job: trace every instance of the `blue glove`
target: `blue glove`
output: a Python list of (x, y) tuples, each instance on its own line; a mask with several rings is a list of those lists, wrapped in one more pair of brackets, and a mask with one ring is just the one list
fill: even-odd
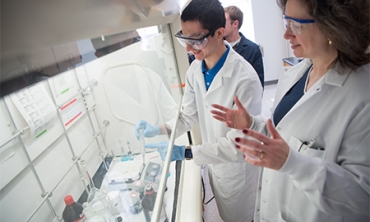
[(140, 129), (143, 129), (144, 131), (143, 133), (145, 137), (153, 137), (160, 134), (160, 130), (158, 126), (154, 125), (154, 126), (148, 123), (148, 122), (144, 120), (140, 120), (136, 123), (135, 132), (136, 137), (139, 141), (140, 137)]
[[(161, 157), (162, 161), (164, 161), (167, 153), (168, 142), (166, 141), (162, 142), (156, 143), (146, 144), (145, 143), (145, 148), (157, 149)], [(171, 161), (182, 160), (180, 161), (184, 160), (185, 150), (185, 146), (182, 146), (174, 145), (172, 153)]]

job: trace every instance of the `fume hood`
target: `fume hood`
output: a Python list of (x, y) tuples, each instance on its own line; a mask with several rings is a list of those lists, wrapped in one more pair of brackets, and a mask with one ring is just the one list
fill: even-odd
[(188, 66), (186, 51), (171, 37), (180, 29), (179, 12), (186, 2), (178, 0), (111, 0), (105, 1), (87, 0), (67, 1), (15, 0), (1, 3), (1, 42), (0, 123), (1, 130), (0, 143), (0, 221), (62, 221), (62, 213), (65, 206), (63, 198), (71, 194), (76, 202), (85, 202), (93, 185), (107, 192), (119, 190), (127, 221), (148, 221), (141, 210), (135, 208), (136, 203), (132, 194), (149, 184), (154, 187), (158, 195), (150, 221), (159, 221), (161, 206), (165, 206), (168, 221), (179, 221), (182, 207), (178, 201), (184, 191), (182, 171), (191, 169), (192, 183), (199, 183), (198, 202), (191, 203), (198, 211), (190, 213), (198, 219), (186, 219), (200, 222), (200, 178), (199, 167), (169, 161), (170, 154), (164, 162), (156, 151), (143, 148), (143, 143), (166, 141), (171, 145), (176, 141), (186, 145), (190, 142), (185, 134), (177, 139), (172, 135), (149, 138), (136, 137), (134, 131), (136, 122), (142, 118), (153, 124), (160, 124), (178, 115), (185, 73)]

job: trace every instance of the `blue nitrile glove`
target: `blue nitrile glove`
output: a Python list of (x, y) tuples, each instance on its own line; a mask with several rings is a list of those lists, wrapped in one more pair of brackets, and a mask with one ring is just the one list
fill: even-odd
[[(161, 157), (162, 161), (164, 161), (167, 153), (168, 143), (169, 142), (165, 141), (163, 142), (155, 143), (145, 144), (145, 148), (157, 149)], [(182, 160), (180, 161), (184, 160), (185, 150), (185, 146), (182, 146), (174, 145), (172, 153), (171, 161)]]
[(144, 120), (140, 120), (136, 123), (135, 132), (136, 137), (139, 141), (140, 137), (140, 129), (143, 129), (144, 131), (143, 133), (145, 137), (153, 137), (160, 134), (160, 129), (158, 126), (154, 125), (154, 126), (148, 123), (148, 122)]

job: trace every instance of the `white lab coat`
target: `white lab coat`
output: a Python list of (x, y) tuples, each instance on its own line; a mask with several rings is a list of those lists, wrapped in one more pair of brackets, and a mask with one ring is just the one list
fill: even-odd
[[(199, 122), (203, 144), (192, 147), (193, 156), (196, 164), (209, 164), (208, 166), (210, 181), (217, 204), (220, 215), (225, 222), (247, 222), (253, 220), (253, 215), (257, 185), (258, 172), (259, 168), (250, 165), (244, 161), (242, 155), (238, 155), (226, 138), (226, 133), (231, 130), (223, 123), (213, 118), (209, 110), (212, 110), (211, 104), (220, 104), (227, 107), (235, 109), (234, 96), (237, 95), (242, 104), (252, 113), (256, 115), (261, 113), (262, 92), (262, 88), (257, 74), (251, 65), (246, 61), (229, 46), (230, 50), (223, 67), (220, 70), (215, 77), (208, 91), (206, 91), (204, 76), (201, 70), (201, 61), (195, 60), (189, 68), (186, 74), (186, 83), (184, 95), (182, 102), (182, 108), (177, 130), (177, 135), (180, 135), (189, 130), (193, 127), (195, 123)], [(228, 162), (223, 157), (229, 155), (232, 162)], [(167, 123), (172, 128), (174, 120)], [(219, 164), (212, 164), (210, 163), (226, 162)]]
[[(308, 222), (329, 221), (369, 221), (370, 183), (370, 148), (370, 120), (369, 63), (352, 72), (348, 71), (342, 74), (332, 69), (310, 88), (285, 116), (276, 127), (279, 133), (290, 146), (290, 150), (287, 160), (281, 169), (277, 171), (265, 168), (261, 172), (256, 204), (255, 221), (304, 221)], [(274, 109), (285, 94), (301, 77), (311, 64), (310, 59), (306, 59), (282, 74), (277, 87)], [(255, 118), (251, 129), (266, 133), (265, 120), (260, 116)], [(312, 139), (316, 140), (311, 148), (301, 144)]]

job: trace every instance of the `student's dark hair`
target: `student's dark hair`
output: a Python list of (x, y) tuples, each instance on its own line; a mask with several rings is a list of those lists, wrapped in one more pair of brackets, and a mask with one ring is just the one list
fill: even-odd
[(224, 9), (219, 1), (220, 0), (192, 0), (186, 7), (182, 12), (181, 17), (181, 22), (194, 21), (199, 21), (203, 29), (206, 29), (210, 31), (223, 27), (224, 29), (226, 21)]
[[(315, 22), (327, 38), (338, 51), (338, 57), (336, 61), (340, 63), (342, 67), (353, 69), (353, 70), (361, 66), (370, 62), (370, 54), (369, 50), (370, 40), (370, 23), (369, 8), (370, 10), (369, 0), (299, 0), (307, 9), (309, 14), (314, 18)], [(285, 11), (286, 4), (288, 0), (277, 0), (278, 5), (280, 6), (283, 12)]]

